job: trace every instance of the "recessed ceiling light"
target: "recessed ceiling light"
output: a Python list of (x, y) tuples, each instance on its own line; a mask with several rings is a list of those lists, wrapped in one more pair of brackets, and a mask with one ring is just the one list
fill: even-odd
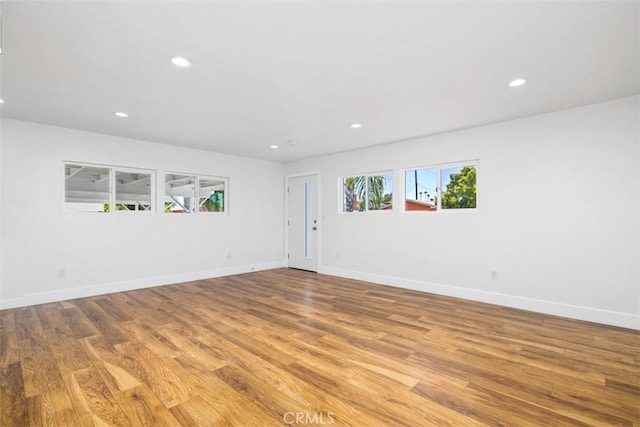
[(192, 64), (190, 60), (184, 57), (178, 56), (171, 58), (171, 62), (175, 65), (179, 67), (184, 67), (182, 68), (190, 67)]
[(2, 99), (0, 99), (0, 104), (3, 104), (4, 102), (4, 100)]
[(277, 145), (270, 145), (269, 147), (272, 149), (277, 149), (280, 147)]
[(524, 85), (526, 82), (526, 80), (521, 78), (520, 78), (512, 80), (509, 84), (509, 87), (516, 87)]
[(128, 116), (128, 114), (124, 112), (120, 112), (120, 111), (118, 112), (114, 112), (114, 115), (121, 118), (127, 118)]
[(349, 126), (352, 128), (360, 128), (362, 125), (359, 123), (351, 123)]

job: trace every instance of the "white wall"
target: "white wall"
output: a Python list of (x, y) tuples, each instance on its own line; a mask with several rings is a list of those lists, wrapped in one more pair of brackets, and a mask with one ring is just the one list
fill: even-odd
[[(0, 255), (0, 308), (24, 305), (280, 266), (284, 264), (284, 175), (320, 170), (322, 255), (320, 272), (640, 329), (640, 204), (639, 100), (637, 96), (546, 115), (297, 162), (286, 165), (5, 119), (0, 122)], [(136, 216), (71, 214), (62, 212), (63, 184), (62, 160), (156, 169), (160, 178), (164, 170), (228, 176), (230, 180), (230, 216), (168, 215)], [(401, 184), (402, 168), (479, 158), (479, 207), (478, 212), (404, 213), (399, 210), (366, 214), (338, 214), (338, 176), (395, 169), (395, 207), (402, 205)], [(67, 270), (66, 278), (56, 277), (60, 267)], [(491, 280), (489, 270), (498, 270), (498, 280)]]
[[(3, 233), (3, 222), (2, 218), (3, 204), (3, 175), (2, 171), (3, 157), (3, 129), (2, 122), (0, 119), (0, 301), (1, 299), (1, 293), (3, 286), (2, 278), (3, 274), (2, 264), (3, 262), (3, 254), (2, 250), (4, 238)], [(2, 306), (0, 303), (0, 307)]]
[[(639, 109), (637, 96), (599, 104), (498, 124), (287, 164), (286, 174), (316, 171), (321, 172), (322, 248), (321, 272), (605, 323), (640, 329), (640, 296), (639, 245), (640, 201)], [(477, 212), (402, 213), (401, 169), (478, 158), (479, 199)], [(394, 212), (338, 214), (338, 177), (381, 170), (395, 170)], [(490, 279), (490, 270), (497, 270), (497, 280)]]
[[(162, 284), (275, 267), (284, 265), (284, 215), (283, 164), (231, 156), (12, 120), (2, 119), (2, 194), (2, 286), (0, 297), (2, 308)], [(64, 160), (122, 166), (156, 169), (160, 179), (164, 170), (229, 177), (229, 215), (174, 215), (159, 213), (154, 215), (76, 214), (63, 212), (63, 164)], [(66, 277), (58, 278), (58, 268), (66, 269)]]

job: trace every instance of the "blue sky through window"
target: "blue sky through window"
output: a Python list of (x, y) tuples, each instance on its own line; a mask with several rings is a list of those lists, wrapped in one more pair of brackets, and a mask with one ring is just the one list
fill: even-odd
[(405, 198), (410, 200), (429, 201), (435, 197), (437, 193), (437, 182), (438, 168), (427, 168), (423, 169), (409, 170), (405, 172)]
[[(422, 169), (407, 170), (405, 173), (405, 198), (411, 200), (426, 201), (432, 201), (437, 194), (438, 180), (438, 172), (439, 168), (426, 168)], [(442, 188), (445, 192), (451, 180), (451, 175), (458, 173), (462, 170), (464, 166), (458, 166), (454, 167), (441, 169)]]

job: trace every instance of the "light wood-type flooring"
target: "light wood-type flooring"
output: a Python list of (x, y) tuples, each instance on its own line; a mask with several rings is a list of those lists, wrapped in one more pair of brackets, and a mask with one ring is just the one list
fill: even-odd
[(281, 426), (285, 425), (368, 426), (640, 426), (640, 335), (633, 331), (295, 270), (280, 269), (0, 311), (1, 426), (209, 426)]

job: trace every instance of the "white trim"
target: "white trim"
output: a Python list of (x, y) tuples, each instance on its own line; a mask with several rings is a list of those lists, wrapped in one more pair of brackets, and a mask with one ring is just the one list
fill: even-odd
[[(229, 215), (229, 184), (230, 178), (228, 177), (203, 174), (177, 172), (175, 171), (163, 170), (161, 178), (162, 182), (162, 194), (157, 203), (159, 214), (166, 214), (164, 204), (167, 196), (166, 191), (166, 179), (167, 175), (177, 175), (185, 177), (193, 177), (194, 181), (193, 185), (194, 185), (192, 196), (193, 200), (193, 210), (176, 216), (185, 216), (202, 214), (207, 215)], [(219, 180), (223, 182), (224, 189), (223, 204), (223, 212), (200, 212), (200, 180), (201, 178), (213, 180)], [(160, 180), (160, 175), (157, 179)]]
[(296, 178), (300, 177), (317, 175), (318, 176), (320, 175), (320, 171), (316, 170), (317, 171), (313, 171), (305, 172), (301, 173), (289, 174), (285, 176), (285, 182), (288, 182), (288, 179), (291, 178)]
[[(338, 176), (338, 214), (342, 215), (380, 213), (387, 215), (394, 214), (395, 208), (393, 194), (395, 189), (396, 173), (397, 169), (386, 169), (379, 172), (371, 172)], [(377, 176), (390, 176), (392, 180), (391, 193), (392, 191), (392, 209), (388, 210), (374, 209), (369, 209), (369, 182), (368, 178)], [(350, 178), (359, 177), (361, 176), (365, 178), (365, 211), (359, 211), (344, 212), (344, 206), (345, 199), (344, 194), (344, 189), (345, 179)]]
[[(115, 166), (111, 168), (111, 184), (110, 186), (112, 190), (110, 195), (111, 199), (110, 208), (110, 213), (112, 212), (117, 215), (128, 215), (133, 214), (137, 215), (141, 214), (146, 215), (156, 214), (156, 195), (155, 197), (156, 190), (157, 170), (116, 167)], [(150, 203), (151, 211), (119, 211), (116, 209), (117, 193), (117, 183), (116, 176), (118, 172), (129, 173), (144, 173), (150, 175), (149, 182), (150, 180)]]
[(184, 273), (107, 283), (77, 288), (73, 288), (27, 294), (19, 298), (0, 300), (0, 309), (7, 309), (68, 300), (78, 298), (89, 297), (106, 294), (187, 282), (240, 274), (286, 267), (286, 261), (263, 263)]
[[(103, 214), (130, 215), (151, 215), (156, 213), (157, 206), (155, 202), (156, 194), (156, 190), (157, 170), (153, 169), (135, 167), (123, 166), (85, 162), (80, 162), (63, 160), (62, 177), (62, 211), (66, 214)], [(77, 165), (83, 167), (105, 168), (109, 170), (109, 183), (108, 196), (109, 212), (91, 212), (71, 210), (67, 208), (66, 195), (66, 188), (67, 178), (65, 173), (67, 165)], [(117, 172), (146, 174), (150, 175), (150, 201), (151, 211), (116, 211), (116, 181), (115, 176)]]
[[(612, 311), (503, 294), (464, 288), (434, 283), (328, 267), (319, 267), (319, 273), (391, 286), (504, 306), (620, 327), (640, 330), (640, 315), (636, 314)], [(286, 267), (288, 263), (284, 260), (279, 262), (272, 262), (177, 274), (102, 284), (84, 287), (27, 294), (19, 298), (0, 300), (0, 310), (61, 301), (72, 299), (173, 284)]]
[[(477, 212), (480, 204), (480, 196), (479, 169), (480, 159), (477, 158), (472, 160), (449, 162), (417, 167), (404, 168), (400, 170), (402, 183), (401, 193), (402, 199), (402, 208), (399, 210), (403, 213), (410, 213), (410, 214), (430, 212), (429, 215), (440, 215), (444, 213), (455, 212)], [(443, 209), (441, 205), (442, 201), (442, 170), (457, 167), (463, 167), (466, 166), (473, 166), (476, 170), (476, 208)], [(437, 203), (436, 211), (407, 211), (405, 202), (406, 198), (406, 173), (410, 171), (418, 171), (426, 169), (437, 169), (436, 197)]]
[[(194, 190), (195, 194), (195, 205), (196, 209), (193, 213), (202, 215), (203, 214), (210, 215), (208, 214), (219, 215), (228, 215), (227, 206), (228, 206), (229, 184), (229, 177), (219, 177), (203, 175), (196, 175), (196, 185)], [(201, 189), (201, 179), (217, 180), (221, 180), (223, 184), (223, 212), (204, 212), (200, 211), (200, 201), (201, 197), (200, 193)]]
[(640, 330), (640, 314), (618, 312), (588, 307), (523, 297), (506, 294), (484, 291), (410, 279), (388, 276), (330, 267), (321, 267), (319, 273), (407, 289), (487, 303), (575, 319), (620, 327)]
[(418, 169), (439, 168), (449, 168), (458, 166), (479, 165), (479, 157), (475, 157), (477, 158), (472, 158), (464, 160), (456, 161), (443, 162), (439, 163), (427, 164), (426, 165), (422, 164), (420, 166), (408, 167), (402, 169), (403, 173), (405, 171)]

